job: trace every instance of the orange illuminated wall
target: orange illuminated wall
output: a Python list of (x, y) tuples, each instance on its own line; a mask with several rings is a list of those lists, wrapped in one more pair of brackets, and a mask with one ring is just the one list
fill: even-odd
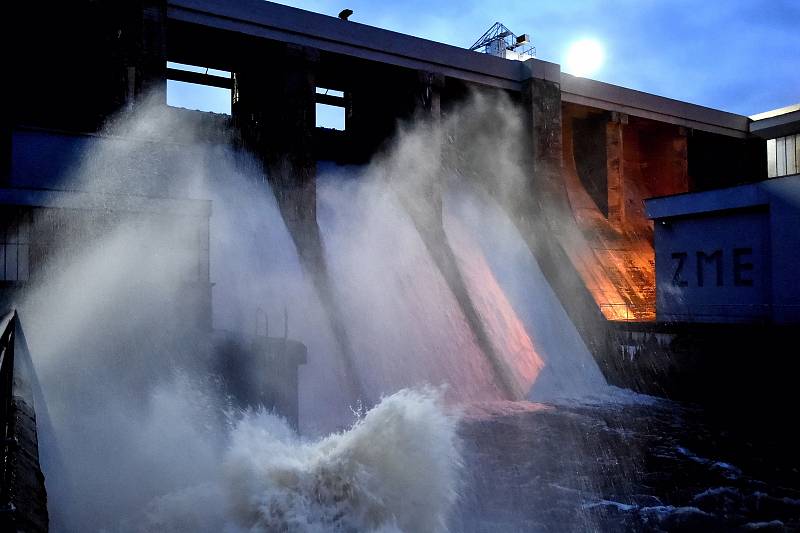
[(572, 214), (579, 229), (577, 236), (562, 244), (605, 317), (610, 320), (648, 321), (655, 319), (655, 272), (652, 222), (645, 216), (643, 199), (688, 191), (687, 146), (685, 131), (677, 126), (605, 112), (571, 104), (564, 104), (562, 113), (563, 155), (562, 174)]

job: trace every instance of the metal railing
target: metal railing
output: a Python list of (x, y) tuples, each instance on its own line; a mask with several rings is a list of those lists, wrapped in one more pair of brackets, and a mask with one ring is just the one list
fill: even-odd
[(2, 463), (0, 467), (0, 531), (47, 532), (49, 525), (46, 490), (39, 460), (38, 435), (32, 385), (36, 378), (16, 311), (12, 310), (0, 319), (0, 434), (2, 438)]
[(13, 391), (15, 330), (16, 320), (16, 312), (12, 311), (4, 316), (0, 322), (0, 435), (2, 439), (2, 465), (0, 465), (0, 512), (7, 513), (6, 507), (10, 504), (10, 477), (11, 473), (9, 457), (10, 448), (14, 445), (13, 416)]
[[(701, 304), (679, 304), (671, 303), (667, 309), (663, 309), (658, 316), (658, 321), (676, 321), (713, 322), (721, 316), (731, 320), (740, 320), (761, 323), (771, 320), (772, 314), (776, 311), (790, 312), (797, 313), (800, 309), (800, 304), (745, 303)], [(655, 307), (641, 306), (625, 303), (599, 303), (598, 306), (607, 320), (621, 322), (651, 322), (657, 319), (657, 311)]]
[(637, 306), (627, 303), (599, 303), (598, 306), (606, 319), (614, 321), (650, 321), (655, 320), (655, 306)]

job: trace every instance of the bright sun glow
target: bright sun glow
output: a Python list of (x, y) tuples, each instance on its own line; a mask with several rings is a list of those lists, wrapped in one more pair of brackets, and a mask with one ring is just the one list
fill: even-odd
[(568, 49), (565, 64), (565, 71), (576, 76), (586, 76), (591, 75), (598, 71), (603, 64), (605, 57), (605, 53), (602, 45), (597, 41), (593, 39), (582, 39), (573, 43)]

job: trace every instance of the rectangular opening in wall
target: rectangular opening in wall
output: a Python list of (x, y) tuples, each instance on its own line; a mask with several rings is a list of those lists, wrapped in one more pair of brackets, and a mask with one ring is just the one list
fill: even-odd
[(0, 281), (26, 281), (29, 277), (29, 248), (30, 242), (29, 213), (26, 209), (6, 207), (7, 211), (0, 216)]
[(316, 87), (316, 93), (318, 94), (325, 95), (333, 97), (342, 98), (344, 97), (344, 92), (332, 89), (320, 87)]
[(322, 87), (316, 87), (316, 127), (341, 131), (345, 130), (346, 125), (345, 120), (345, 99), (343, 91)]
[(326, 104), (316, 103), (316, 127), (336, 130), (341, 131), (345, 131), (345, 108)]
[(231, 97), (232, 81), (230, 72), (192, 65), (188, 65), (171, 62), (167, 62), (167, 102), (168, 106), (231, 115)]

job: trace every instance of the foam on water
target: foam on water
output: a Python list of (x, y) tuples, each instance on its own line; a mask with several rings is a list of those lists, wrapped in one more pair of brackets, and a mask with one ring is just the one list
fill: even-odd
[(157, 498), (146, 509), (143, 520), (131, 529), (142, 531), (276, 531), (319, 532), (336, 531), (425, 533), (445, 530), (448, 514), (458, 495), (460, 456), (456, 432), (457, 418), (442, 408), (439, 393), (432, 390), (404, 390), (385, 398), (347, 431), (310, 442), (301, 441), (281, 419), (263, 411), (246, 413), (234, 426), (222, 463), (221, 478)]

